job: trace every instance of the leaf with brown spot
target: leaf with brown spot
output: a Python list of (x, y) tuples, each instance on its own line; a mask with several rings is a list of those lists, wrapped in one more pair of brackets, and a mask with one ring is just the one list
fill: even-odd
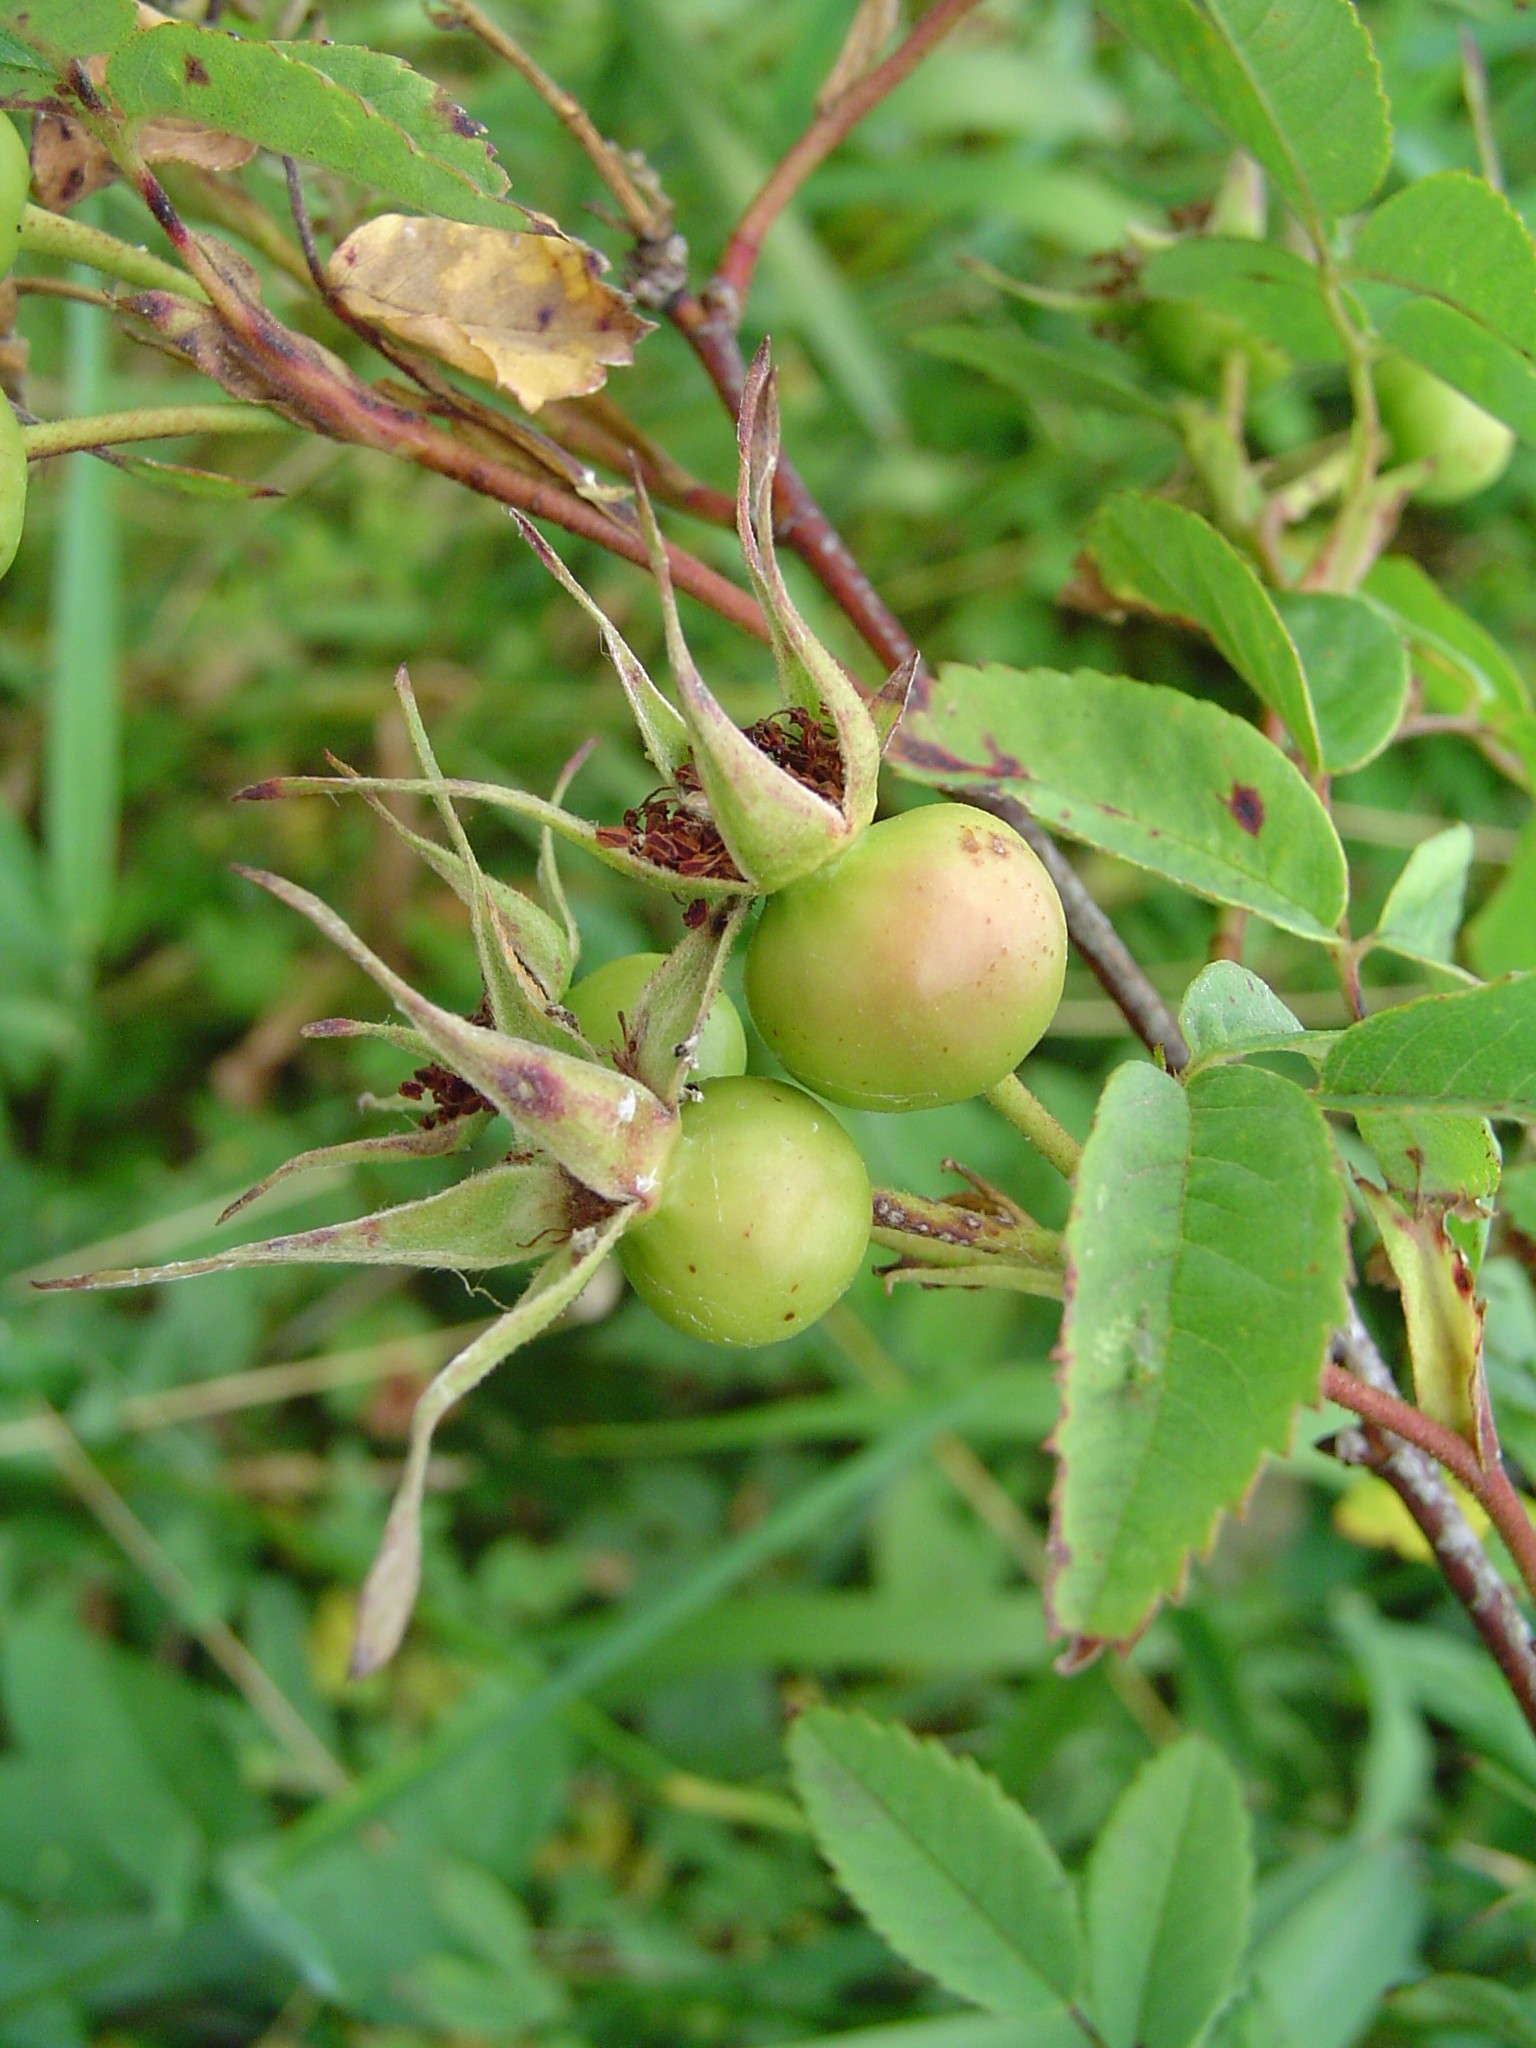
[(548, 401), (592, 392), (604, 383), (607, 367), (631, 362), (635, 343), (651, 329), (620, 292), (601, 281), (596, 253), (576, 242), (438, 220), (385, 214), (365, 224), (337, 248), (328, 267), (329, 280), (350, 311), (468, 374), (509, 391), (531, 412)]

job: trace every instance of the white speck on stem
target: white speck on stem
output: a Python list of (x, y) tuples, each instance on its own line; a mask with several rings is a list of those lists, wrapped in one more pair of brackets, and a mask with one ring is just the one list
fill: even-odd
[(635, 1091), (629, 1089), (619, 1101), (616, 1112), (618, 1122), (622, 1125), (628, 1125), (633, 1121), (637, 1107), (637, 1097)]

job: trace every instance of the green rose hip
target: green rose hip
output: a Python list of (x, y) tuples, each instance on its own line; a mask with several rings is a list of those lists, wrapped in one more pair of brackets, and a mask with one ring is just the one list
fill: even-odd
[(8, 401), (0, 392), (0, 578), (9, 570), (18, 549), (24, 525), (28, 471), (27, 457), (21, 427)]
[[(573, 986), (562, 999), (591, 1045), (601, 1052), (620, 1049), (626, 1030), (634, 1025), (643, 992), (665, 956), (654, 952), (642, 952), (618, 958), (593, 971)], [(733, 1003), (722, 992), (712, 1003), (699, 1038), (693, 1077), (698, 1081), (743, 1074), (748, 1060), (744, 1027)]]
[(1454, 504), (1477, 494), (1499, 479), (1511, 459), (1516, 438), (1509, 428), (1454, 388), (1404, 356), (1389, 356), (1376, 365), (1374, 374), (1382, 424), (1391, 442), (1393, 459), (1400, 464), (1426, 459), (1434, 465), (1428, 477), (1412, 492), (1415, 499), (1428, 504)]
[(669, 1325), (688, 1334), (727, 1345), (762, 1346), (787, 1338), (818, 1320), (848, 1287), (865, 1255), (871, 1229), (871, 1188), (860, 1154), (829, 1110), (796, 1088), (773, 1080), (742, 1076), (705, 1082), (698, 1100), (683, 1104), (678, 1144), (667, 1168), (659, 1204), (620, 1240), (618, 1261), (638, 1295)]
[(937, 802), (877, 823), (836, 862), (770, 897), (748, 948), (745, 985), (750, 1011), (764, 1037), (795, 1078), (836, 1103), (875, 1110), (904, 1111), (958, 1102), (991, 1088), (1013, 1070), (1045, 1033), (1060, 1001), (1066, 958), (1066, 922), (1054, 885), (1032, 849), (1007, 825), (968, 805)]
[(21, 225), (27, 202), (30, 183), (30, 165), (26, 146), (13, 123), (0, 114), (0, 278), (10, 271), (20, 245)]

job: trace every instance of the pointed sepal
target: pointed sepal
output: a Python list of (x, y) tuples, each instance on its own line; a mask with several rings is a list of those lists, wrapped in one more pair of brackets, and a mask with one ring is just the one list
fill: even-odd
[(419, 1590), (421, 1566), (420, 1514), (434, 1432), (446, 1413), (518, 1348), (543, 1332), (576, 1298), (621, 1235), (633, 1212), (620, 1210), (598, 1226), (577, 1233), (547, 1260), (515, 1307), (475, 1339), (440, 1371), (419, 1399), (412, 1416), (405, 1467), (390, 1510), (380, 1548), (361, 1593), (351, 1668), (352, 1676), (364, 1676), (390, 1661), (402, 1639)]
[(504, 1114), (517, 1132), (563, 1166), (577, 1181), (605, 1200), (654, 1206), (663, 1169), (677, 1138), (678, 1115), (642, 1084), (594, 1062), (474, 1024), (425, 999), (372, 952), (326, 903), (283, 879), (254, 869), (236, 869), (302, 914), (374, 980), (429, 1043), (442, 1061)]
[(779, 764), (728, 716), (698, 671), (684, 637), (661, 535), (643, 488), (637, 483), (637, 501), (663, 609), (668, 654), (692, 745), (692, 765), (715, 826), (736, 867), (755, 889), (766, 894), (810, 873), (845, 849), (853, 837), (837, 790), (822, 794)]
[(696, 1062), (699, 1040), (711, 1008), (719, 994), (725, 968), (748, 911), (746, 902), (715, 908), (698, 927), (687, 932), (644, 987), (634, 1017), (628, 1021), (634, 1073), (663, 1101), (677, 1106)]
[(571, 1227), (575, 1192), (568, 1177), (549, 1160), (536, 1159), (496, 1165), (428, 1197), (340, 1223), (231, 1248), (208, 1256), (151, 1267), (113, 1269), (33, 1283), (43, 1291), (95, 1291), (164, 1283), (242, 1268), (297, 1264), (372, 1265), (459, 1271), (489, 1270), (539, 1257)]

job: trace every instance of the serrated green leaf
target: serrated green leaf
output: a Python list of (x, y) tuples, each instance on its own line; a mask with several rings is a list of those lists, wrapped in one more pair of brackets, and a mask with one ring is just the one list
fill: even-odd
[(1318, 725), (1298, 652), (1265, 588), (1231, 543), (1196, 513), (1166, 499), (1120, 491), (1104, 501), (1088, 529), (1086, 543), (1112, 593), (1200, 627), (1266, 705), (1280, 717), (1313, 768), (1322, 762)]
[(1501, 1172), (1500, 1150), (1487, 1119), (1429, 1111), (1361, 1110), (1355, 1114), (1360, 1134), (1373, 1153), (1388, 1187), (1415, 1203), (1437, 1199), (1485, 1201), (1497, 1191)]
[(1322, 765), (1331, 774), (1349, 773), (1370, 761), (1389, 744), (1403, 715), (1410, 678), (1408, 655), (1399, 631), (1371, 604), (1356, 597), (1331, 593), (1276, 593), (1275, 606), (1300, 656), (1321, 737)]
[(973, 1763), (896, 1725), (828, 1708), (816, 1708), (801, 1716), (790, 1732), (788, 1745), (795, 1781), (822, 1849), (844, 1888), (897, 1953), (959, 1995), (1003, 2016), (1022, 2018), (1065, 2004), (1077, 1994), (1081, 1973), (1081, 1945), (1073, 1887), (1036, 1824)]
[(911, 335), (912, 344), (927, 354), (982, 372), (1032, 405), (1043, 398), (1149, 419), (1173, 428), (1171, 410), (1130, 378), (1123, 357), (1101, 345), (1086, 342), (1072, 351), (1039, 343), (1013, 329), (954, 325), (924, 328)]
[(1252, 1855), (1241, 1787), (1221, 1753), (1198, 1737), (1184, 1738), (1149, 1762), (1117, 1804), (1094, 1846), (1086, 1872), (1084, 1906), (1093, 2015), (1108, 2048), (1187, 2048), (1229, 1990), (1246, 1938), (1252, 1879)]
[(481, 125), (471, 120), (437, 83), (386, 51), (321, 41), (274, 43), (267, 46), (317, 71), (362, 99), (373, 112), (393, 123), (422, 154), (453, 170), (486, 199), (502, 199), (510, 184)]
[(1210, 118), (1263, 165), (1281, 192), (1303, 213), (1342, 214), (1366, 205), (1386, 172), (1391, 150), (1391, 128), (1377, 60), (1366, 30), (1348, 0), (1207, 0), (1203, 10), (1188, 0), (1100, 0), (1101, 11), (1167, 69)]
[(1303, 362), (1335, 362), (1343, 360), (1342, 346), (1323, 301), (1315, 266), (1293, 251), (1276, 244), (1235, 236), (1193, 235), (1151, 255), (1139, 274), (1140, 289), (1152, 299), (1194, 300), (1215, 307), (1240, 321), (1249, 331)]
[(1375, 564), (1361, 588), (1394, 619), (1411, 643), (1419, 672), (1439, 670), (1448, 682), (1453, 679), (1458, 693), (1452, 698), (1432, 696), (1427, 707), (1433, 710), (1459, 710), (1469, 705), (1487, 704), (1513, 711), (1528, 710), (1531, 700), (1524, 679), (1508, 655), (1479, 623), (1449, 599), (1417, 563), (1402, 555), (1388, 555)]
[(355, 75), (390, 89), (385, 96), (393, 108), (410, 99), (415, 132), (409, 132), (310, 58), (311, 45), (268, 45), (183, 23), (170, 23), (136, 35), (113, 56), (107, 77), (114, 96), (131, 121), (164, 116), (181, 117), (355, 179), (418, 211), (482, 225), (516, 229), (529, 223), (527, 213), (494, 197), (506, 182), (477, 140), (466, 154), (466, 139), (423, 110), (420, 94), (402, 88), (391, 59), (360, 51), (353, 61), (329, 52), (330, 67), (346, 79)]
[(1320, 1034), (1309, 1034), (1288, 1007), (1257, 975), (1233, 961), (1216, 961), (1202, 969), (1186, 991), (1179, 1010), (1179, 1026), (1191, 1051), (1191, 1066), (1196, 1068), (1212, 1060), (1239, 1057), (1251, 1052), (1285, 1047), (1295, 1038), (1305, 1042), (1295, 1048), (1299, 1050)]
[(1329, 937), (1344, 911), (1347, 881), (1344, 853), (1326, 811), (1297, 770), (1253, 727), (1216, 706), (1172, 689), (1090, 671), (1015, 670), (991, 663), (982, 669), (946, 664), (932, 688), (914, 696), (887, 757), (914, 779), (941, 785), (1010, 787), (1043, 823), (1145, 868), (1197, 894), (1249, 909), (1285, 929), (1316, 941)]
[(1372, 305), (1382, 337), (1523, 434), (1536, 437), (1536, 243), (1510, 203), (1485, 180), (1463, 171), (1443, 171), (1414, 182), (1371, 215), (1356, 240), (1349, 267), (1357, 279), (1407, 294)]
[(1524, 355), (1536, 357), (1536, 244), (1512, 204), (1484, 179), (1462, 170), (1447, 170), (1414, 181), (1369, 215), (1356, 238), (1348, 267), (1360, 276), (1403, 287), (1455, 308)]
[(1243, 1501), (1265, 1453), (1285, 1449), (1297, 1406), (1315, 1400), (1328, 1339), (1345, 1312), (1345, 1200), (1324, 1119), (1301, 1089), (1265, 1069), (1223, 1065), (1196, 1074), (1187, 1088), (1149, 1066), (1131, 1061), (1116, 1070), (1103, 1094), (1084, 1155), (1067, 1235), (1069, 1290), (1063, 1333), (1063, 1418), (1055, 1437), (1061, 1464), (1054, 1505), (1051, 1605), (1056, 1626), (1082, 1638), (1126, 1640), (1139, 1632), (1159, 1599), (1179, 1590), (1190, 1556), (1209, 1543), (1220, 1516)]
[(138, 23), (134, 0), (27, 0), (27, 5), (7, 9), (7, 34), (44, 57), (53, 69), (61, 72), (71, 60), (109, 52), (133, 36)]
[(1415, 846), (1388, 897), (1371, 942), (1403, 957), (1452, 969), (1455, 943), (1460, 928), (1467, 881), (1473, 854), (1473, 836), (1470, 826), (1458, 823)]
[(1536, 1119), (1536, 974), (1518, 974), (1469, 990), (1426, 997), (1379, 1013), (1343, 1032), (1329, 1053), (1323, 1072), (1323, 1097), (1331, 1107), (1356, 1108), (1415, 1106), (1526, 1120)]

